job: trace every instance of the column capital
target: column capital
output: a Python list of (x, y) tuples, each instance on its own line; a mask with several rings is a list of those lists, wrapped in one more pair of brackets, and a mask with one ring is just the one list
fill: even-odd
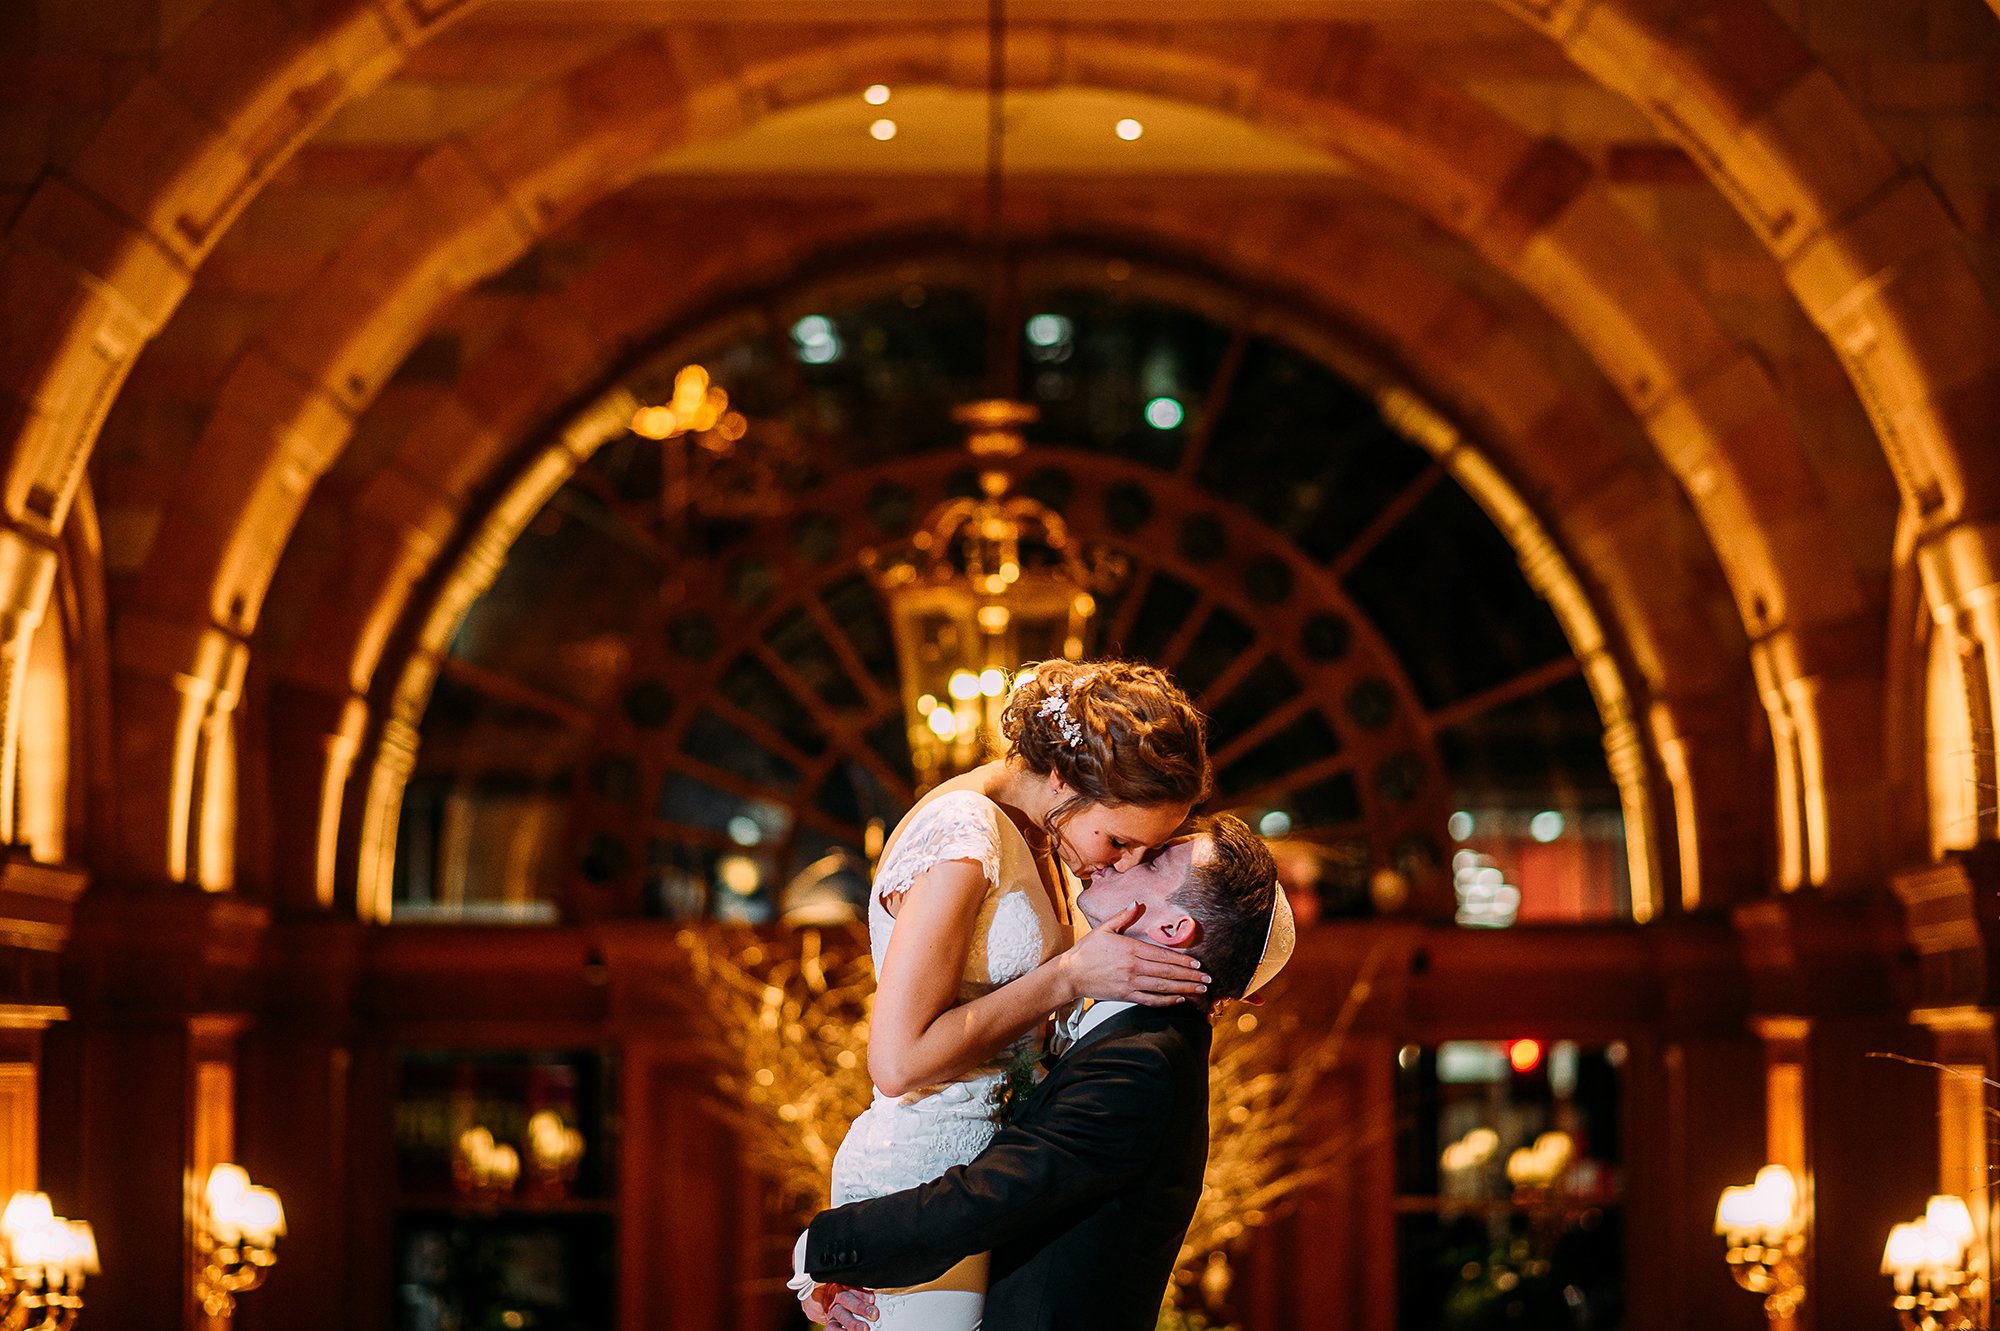
[(56, 547), (48, 542), (11, 525), (0, 523), (0, 636), (11, 638), (38, 625), (49, 603), (60, 561)]
[(1915, 549), (1915, 561), (1932, 615), (1941, 623), (1980, 604), (1989, 603), (2000, 597), (2000, 523), (1958, 523), (1947, 526), (1924, 538)]
[(255, 970), (269, 922), (268, 908), (231, 893), (206, 892), (179, 884), (147, 885), (113, 883), (94, 886), (79, 903), (75, 933), (64, 968), (78, 1010), (96, 1015), (182, 1018), (211, 1013), (250, 1011)]
[(2000, 845), (1989, 842), (1951, 854), (1939, 862), (1899, 872), (1891, 876), (1891, 885), (1901, 906), (1904, 938), (1917, 959), (1914, 1004), (1918, 1009), (1940, 1011), (2000, 1005), (2000, 967), (1994, 963), (2000, 954)]
[(62, 1004), (59, 974), (60, 959), (73, 931), (76, 904), (89, 879), (80, 869), (39, 864), (15, 854), (0, 857), (0, 1026), (45, 1026), (68, 1015)]
[(1741, 904), (1732, 911), (1732, 922), (1742, 940), (1751, 982), (1754, 1013), (1805, 1019), (1876, 1013), (1897, 1008), (1911, 981), (1897, 906), (1882, 893), (1833, 896), (1808, 889)]

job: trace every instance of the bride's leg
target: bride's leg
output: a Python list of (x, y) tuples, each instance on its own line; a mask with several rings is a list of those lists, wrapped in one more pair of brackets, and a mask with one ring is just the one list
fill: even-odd
[(964, 1259), (936, 1280), (921, 1286), (875, 1292), (878, 1312), (875, 1331), (980, 1331), (990, 1255), (982, 1253)]

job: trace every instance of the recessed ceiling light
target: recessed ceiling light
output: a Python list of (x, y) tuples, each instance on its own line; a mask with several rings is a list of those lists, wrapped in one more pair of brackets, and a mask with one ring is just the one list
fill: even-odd
[(1115, 127), (1115, 132), (1121, 140), (1131, 141), (1139, 139), (1144, 132), (1144, 128), (1139, 120), (1131, 118), (1125, 118), (1118, 121)]
[(887, 85), (878, 83), (870, 86), (864, 91), (864, 99), (869, 105), (884, 105), (891, 98), (891, 90)]
[(887, 141), (894, 138), (897, 132), (897, 123), (893, 120), (884, 118), (873, 121), (869, 131), (873, 138), (879, 141)]

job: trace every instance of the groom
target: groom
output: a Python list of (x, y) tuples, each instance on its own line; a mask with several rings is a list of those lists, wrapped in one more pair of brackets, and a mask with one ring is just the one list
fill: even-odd
[[(874, 1308), (865, 1288), (900, 1287), (931, 1281), (970, 1253), (992, 1251), (985, 1331), (1152, 1331), (1178, 1250), (1199, 1200), (1207, 1150), (1209, 1013), (1189, 1003), (1160, 1008), (1100, 1001), (1083, 1013), (1052, 1071), (978, 1158), (919, 1188), (822, 1212), (801, 1239), (802, 1268), (815, 1282), (851, 1287), (828, 1309), (829, 1287), (807, 1299), (807, 1313), (839, 1330), (865, 1328)], [(1211, 977), (1211, 998), (1238, 997), (1268, 980), (1291, 952), (1292, 923), (1268, 848), (1242, 821), (1225, 814), (1124, 872), (1099, 872), (1077, 902), (1093, 926), (1137, 904), (1145, 911), (1125, 933), (1191, 952)]]

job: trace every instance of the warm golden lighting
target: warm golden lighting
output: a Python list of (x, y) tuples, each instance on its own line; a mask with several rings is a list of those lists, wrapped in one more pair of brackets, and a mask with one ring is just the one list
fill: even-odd
[(644, 437), (656, 440), (664, 440), (672, 437), (679, 428), (679, 418), (670, 406), (646, 406), (638, 409), (633, 415), (632, 430)]
[(559, 1113), (543, 1108), (531, 1115), (527, 1125), (527, 1158), (531, 1192), (544, 1197), (558, 1198), (566, 1194), (575, 1177), (585, 1151), (585, 1141), (581, 1132), (567, 1125)]
[(707, 371), (701, 365), (688, 365), (677, 372), (670, 401), (665, 404), (642, 405), (634, 410), (630, 420), (630, 429), (643, 437), (662, 441), (686, 435), (704, 436), (713, 430), (726, 444), (740, 439), (748, 428), (742, 414), (729, 411), (729, 396), (725, 389), (712, 383)]
[(1445, 1148), (1440, 1157), (1440, 1167), (1447, 1174), (1458, 1174), (1480, 1169), (1495, 1155), (1500, 1143), (1498, 1132), (1489, 1127), (1478, 1127), (1470, 1130), (1460, 1139)]
[(32, 635), (21, 685), (16, 780), (16, 818), (10, 840), (27, 848), (32, 857), (44, 863), (61, 863), (65, 857), (71, 760), (70, 660), (67, 625), (62, 614), (51, 611)]
[(1081, 656), (1097, 603), (1090, 589), (1106, 589), (1122, 576), (1122, 561), (1098, 551), (1074, 549), (1064, 519), (1037, 500), (1010, 495), (1011, 477), (991, 463), (1017, 457), (1024, 449), (1022, 431), (1038, 414), (1027, 404), (996, 400), (969, 404), (954, 414), (968, 428), (967, 451), (984, 464), (980, 497), (948, 501), (929, 516), (920, 530), (900, 548), (864, 552), (864, 561), (889, 606), (906, 702), (906, 725), (920, 789), (975, 765), (998, 752), (1000, 723), (1011, 672), (1025, 661)]
[(38, 1328), (69, 1328), (83, 1308), (82, 1289), (86, 1277), (100, 1273), (95, 1236), (89, 1223), (57, 1216), (46, 1193), (21, 1191), (13, 1194), (0, 1217), (0, 1327), (33, 1331)]
[(871, 125), (869, 131), (872, 137), (878, 141), (886, 142), (894, 138), (897, 132), (897, 125), (894, 120), (886, 118), (875, 120)]
[(870, 105), (884, 105), (891, 99), (891, 89), (886, 85), (878, 83), (869, 86), (864, 93), (864, 100)]
[(1532, 1194), (1542, 1194), (1556, 1191), (1568, 1173), (1574, 1154), (1574, 1142), (1566, 1132), (1550, 1131), (1540, 1134), (1531, 1146), (1517, 1149), (1510, 1154), (1506, 1168), (1507, 1179), (1519, 1191)]
[(287, 1231), (282, 1203), (274, 1189), (254, 1185), (245, 1170), (232, 1163), (219, 1163), (211, 1170), (196, 1211), (195, 1242), (197, 1265), (193, 1292), (207, 1314), (218, 1319), (233, 1317), (237, 1295), (261, 1286), (275, 1263), (275, 1244)]
[(1880, 1271), (1893, 1279), (1896, 1295), (1892, 1304), (1905, 1331), (1971, 1331), (1980, 1326), (1987, 1294), (1986, 1281), (1976, 1262), (1978, 1230), (1965, 1200), (1953, 1194), (1930, 1197), (1923, 1217), (1893, 1226), (1885, 1244)]
[(1786, 1166), (1769, 1163), (1759, 1171), (1752, 1185), (1726, 1188), (1717, 1203), (1714, 1230), (1728, 1245), (1726, 1257), (1732, 1275), (1742, 1288), (1764, 1296), (1766, 1317), (1774, 1321), (1790, 1318), (1805, 1298), (1804, 1268), (1801, 1259), (1805, 1244), (1805, 1209), (1799, 1182)]
[(1278, 1218), (1300, 1190), (1330, 1175), (1375, 1126), (1351, 1123), (1332, 1133), (1316, 1130), (1310, 1115), (1319, 1079), (1340, 1064), (1351, 1029), (1372, 993), (1373, 979), (1387, 954), (1379, 947), (1369, 952), (1332, 1022), (1314, 1037), (1296, 1014), (1268, 1018), (1247, 1007), (1215, 1022), (1209, 1083), (1210, 1148), (1197, 1210), (1179, 1251), (1167, 1299), (1174, 1318), (1163, 1318), (1161, 1325), (1189, 1324), (1180, 1309), (1197, 1303), (1214, 1312), (1225, 1306), (1233, 1279), (1228, 1260), (1250, 1233)]
[(460, 1132), (453, 1156), (453, 1182), (458, 1191), (479, 1203), (490, 1205), (511, 1194), (519, 1177), (521, 1168), (519, 1154), (511, 1144), (498, 1142), (487, 1127), (475, 1125)]
[(865, 953), (843, 962), (826, 957), (818, 929), (800, 930), (797, 953), (772, 955), (752, 934), (715, 927), (683, 931), (676, 937), (690, 958), (712, 1058), (717, 1068), (717, 1090), (729, 1119), (743, 1136), (744, 1159), (770, 1179), (797, 1220), (827, 1206), (832, 1158), (852, 1121), (869, 1103), (873, 1092), (864, 1059), (874, 987), (872, 967)]

